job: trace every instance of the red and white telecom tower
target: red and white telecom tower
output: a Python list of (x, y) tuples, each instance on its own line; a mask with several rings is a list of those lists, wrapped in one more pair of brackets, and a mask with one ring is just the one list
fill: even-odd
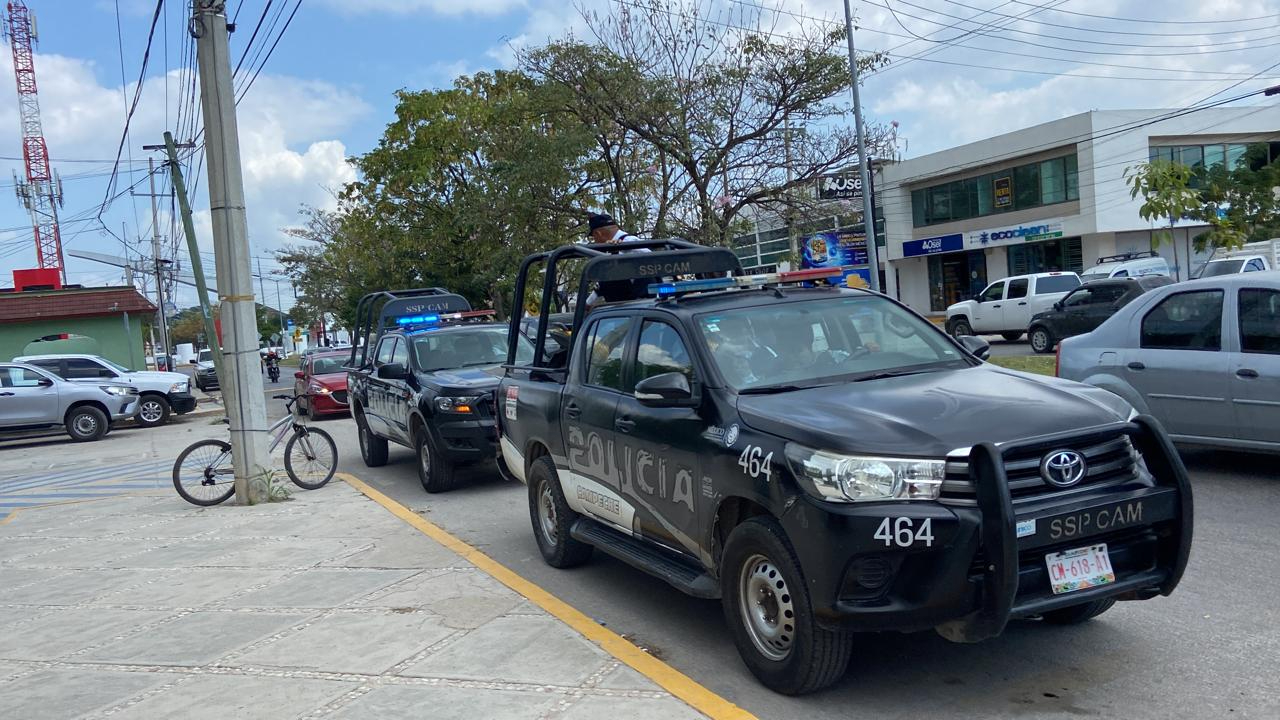
[(38, 40), (34, 19), (22, 0), (7, 2), (7, 17), (4, 24), (4, 34), (11, 44), (21, 120), (23, 151), (26, 175), (25, 181), (15, 177), (15, 193), (31, 214), (39, 269), (52, 272), (54, 282), (65, 282), (65, 272), (57, 212), (63, 197), (60, 177), (51, 168), (48, 150), (42, 129), (33, 56), (33, 46)]

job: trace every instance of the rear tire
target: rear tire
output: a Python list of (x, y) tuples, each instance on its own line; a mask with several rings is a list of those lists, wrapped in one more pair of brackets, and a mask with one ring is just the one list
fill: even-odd
[(961, 317), (955, 320), (951, 325), (950, 334), (957, 338), (968, 335), (972, 335), (973, 331), (971, 326), (966, 318)]
[(447, 491), (453, 488), (455, 479), (454, 467), (446, 460), (434, 441), (429, 430), (424, 426), (420, 426), (415, 435), (415, 449), (417, 456), (417, 469), (420, 481), (425, 491), (433, 494)]
[(212, 506), (223, 502), (235, 493), (231, 448), (229, 442), (213, 439), (207, 439), (188, 446), (179, 456), (175, 462), (172, 472), (173, 483), (177, 492), (184, 500), (199, 506)]
[(287, 474), (296, 485), (308, 490), (314, 490), (326, 485), (336, 472), (337, 456), (336, 444), (328, 433), (320, 429), (303, 426), (300, 430), (296, 430), (287, 442), (284, 452), (284, 463)]
[(1042, 618), (1046, 623), (1066, 626), (1079, 624), (1087, 621), (1107, 611), (1117, 602), (1113, 599), (1104, 599), (1083, 603), (1083, 604), (1043, 613)]
[(1031, 347), (1034, 352), (1042, 354), (1046, 354), (1052, 352), (1056, 344), (1056, 340), (1046, 327), (1038, 326), (1031, 329), (1029, 337)]
[(87, 442), (99, 440), (107, 434), (109, 422), (104, 412), (95, 407), (89, 406), (80, 406), (69, 411), (65, 419), (66, 431), (74, 442)]
[(570, 536), (570, 528), (579, 516), (566, 502), (558, 480), (558, 474), (552, 459), (545, 455), (533, 461), (528, 474), (529, 510), (536, 542), (545, 561), (553, 567), (565, 569), (582, 565), (590, 559), (594, 549), (591, 545), (574, 539)]
[(165, 424), (168, 420), (171, 410), (167, 399), (159, 395), (153, 394), (142, 395), (138, 413), (136, 417), (139, 426), (149, 428)]
[(1018, 332), (1007, 332), (1005, 333), (1001, 333), (1001, 337), (1008, 342), (1015, 342), (1021, 339), (1024, 333)]
[(722, 607), (738, 650), (744, 662), (759, 681), (776, 692), (789, 695), (805, 694), (830, 685), (845, 673), (852, 653), (852, 641), (848, 633), (818, 627), (803, 572), (781, 526), (771, 517), (756, 515), (734, 528), (726, 542), (721, 565)]
[(374, 435), (368, 426), (363, 413), (358, 413), (356, 418), (358, 437), (362, 459), (367, 467), (380, 467), (387, 463), (389, 449), (387, 440)]

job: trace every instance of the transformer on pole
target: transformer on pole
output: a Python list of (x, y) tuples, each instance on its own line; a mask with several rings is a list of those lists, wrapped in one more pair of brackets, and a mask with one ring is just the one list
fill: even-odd
[(41, 123), (32, 46), (38, 41), (34, 18), (22, 0), (13, 0), (7, 3), (7, 15), (4, 21), (4, 35), (11, 44), (21, 120), (23, 152), (26, 174), (25, 181), (15, 177), (15, 191), (18, 198), (31, 213), (39, 268), (56, 270), (65, 283), (65, 271), (57, 212), (63, 201), (61, 181), (56, 172), (52, 170)]

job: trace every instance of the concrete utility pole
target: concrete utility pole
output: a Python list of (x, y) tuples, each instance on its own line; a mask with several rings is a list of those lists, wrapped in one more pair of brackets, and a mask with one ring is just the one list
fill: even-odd
[(195, 0), (190, 31), (196, 39), (208, 169), (208, 187), (223, 330), (227, 341), (224, 348), (226, 374), (224, 397), (228, 402), (237, 502), (252, 504), (266, 499), (265, 479), (272, 473), (267, 451), (269, 437), (262, 380), (244, 200), (244, 193), (224, 0)]
[[(156, 197), (154, 160), (149, 156), (148, 160), (150, 187), (150, 195), (153, 224), (152, 246), (154, 270), (157, 284), (156, 291), (161, 344), (163, 348), (162, 352), (166, 357), (170, 354), (167, 318), (165, 314), (164, 279), (163, 275), (165, 262), (161, 256), (161, 248)], [(161, 354), (153, 352), (153, 355)]]
[(860, 101), (859, 86), (854, 40), (854, 30), (849, 0), (844, 0), (849, 64), (856, 130), (856, 136), (859, 148), (860, 166), (859, 170), (863, 201), (863, 220), (868, 260), (870, 267), (870, 289), (876, 292), (880, 292), (878, 252), (877, 248), (873, 207), (874, 201), (871, 193), (869, 149), (867, 145)]

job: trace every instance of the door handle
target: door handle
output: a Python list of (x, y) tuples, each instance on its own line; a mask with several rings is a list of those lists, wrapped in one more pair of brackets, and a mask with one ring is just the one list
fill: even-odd
[(571, 403), (565, 406), (565, 415), (572, 419), (578, 419), (581, 414), (581, 410), (575, 403)]
[(1245, 368), (1236, 370), (1236, 376), (1243, 378), (1258, 378), (1259, 374), (1256, 370)]
[(1127, 365), (1128, 368), (1134, 370), (1144, 370), (1146, 366), (1141, 362), (1136, 361), (1130, 362)]
[(1026, 306), (1027, 304), (1028, 303), (1024, 301), (1017, 304), (1020, 306)]
[(16, 393), (10, 392), (0, 392), (0, 396), (14, 396), (15, 394)]
[(615, 420), (615, 429), (619, 432), (624, 433), (628, 433), (635, 427), (636, 423), (635, 421), (624, 418), (619, 418)]
[(993, 309), (998, 309), (1002, 306), (1000, 305), (992, 305)]

